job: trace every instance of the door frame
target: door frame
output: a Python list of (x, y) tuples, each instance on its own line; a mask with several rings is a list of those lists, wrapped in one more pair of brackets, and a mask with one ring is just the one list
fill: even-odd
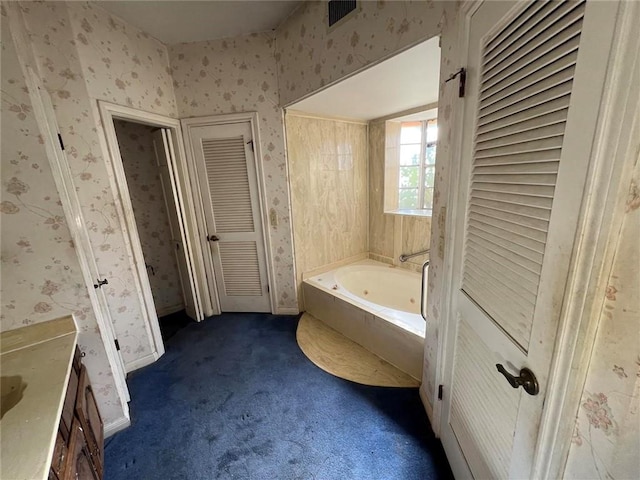
[[(268, 202), (266, 195), (266, 182), (263, 165), (260, 136), (259, 117), (257, 112), (242, 112), (244, 113), (227, 114), (181, 119), (182, 132), (186, 149), (186, 162), (193, 175), (190, 175), (192, 192), (194, 193), (196, 215), (201, 233), (206, 231), (206, 220), (202, 194), (197, 178), (194, 149), (190, 134), (191, 128), (250, 122), (254, 151), (254, 159), (257, 177), (259, 206), (262, 223), (262, 235), (267, 267), (267, 276), (269, 284), (269, 296), (272, 314), (277, 314), (277, 297), (274, 264), (269, 228), (270, 224), (267, 208)], [(204, 254), (205, 264), (209, 278), (214, 280), (209, 282), (209, 290), (211, 298), (215, 300), (216, 313), (221, 313), (217, 290), (216, 279), (213, 267), (212, 254), (206, 239), (206, 234), (200, 234), (199, 239), (199, 244)]]
[[(150, 284), (127, 183), (126, 176), (115, 130), (114, 120), (123, 120), (171, 130), (176, 149), (176, 166), (186, 178), (184, 160), (184, 150), (181, 139), (181, 128), (179, 120), (157, 114), (98, 100), (98, 106), (103, 128), (104, 138), (109, 155), (104, 156), (107, 168), (112, 174), (110, 178), (118, 220), (123, 232), (128, 256), (134, 280), (134, 287), (142, 307), (144, 327), (153, 350), (151, 354), (126, 365), (128, 372), (141, 368), (156, 361), (165, 351), (153, 298)], [(203, 291), (202, 286), (206, 284), (206, 277), (199, 267), (201, 256), (197, 243), (187, 235), (187, 242), (191, 244), (185, 247), (194, 267), (198, 290)], [(183, 192), (186, 213), (188, 217), (192, 212), (191, 191)], [(207, 298), (204, 294), (202, 305), (205, 315), (207, 315)]]
[[(602, 294), (612, 265), (616, 236), (622, 224), (624, 203), (628, 186), (623, 179), (629, 178), (634, 156), (633, 131), (640, 118), (640, 41), (634, 30), (634, 19), (640, 15), (640, 3), (620, 1), (609, 65), (599, 111), (600, 118), (591, 150), (589, 172), (585, 185), (579, 220), (552, 359), (546, 397), (537, 437), (531, 478), (562, 478), (576, 418), (588, 369), (604, 299)], [(443, 398), (434, 405), (434, 429), (438, 435), (446, 419), (443, 414), (443, 402), (449, 399), (457, 332), (455, 319), (450, 318), (454, 308), (454, 260), (456, 252), (451, 248), (445, 250), (443, 279), (444, 293), (441, 305), (441, 335), (439, 339), (435, 385), (444, 385)], [(461, 127), (464, 109), (464, 99), (454, 106), (452, 126), (454, 130), (450, 160), (451, 168), (447, 188), (446, 245), (453, 245), (458, 234), (455, 220), (458, 214), (466, 214), (466, 205), (460, 205), (458, 199), (461, 163), (459, 156), (462, 144)], [(459, 61), (463, 66), (466, 62), (471, 18), (483, 2), (466, 1), (460, 11)], [(459, 464), (466, 477), (472, 477), (462, 454), (459, 458), (449, 458), (450, 462)], [(637, 62), (628, 61), (635, 56)]]

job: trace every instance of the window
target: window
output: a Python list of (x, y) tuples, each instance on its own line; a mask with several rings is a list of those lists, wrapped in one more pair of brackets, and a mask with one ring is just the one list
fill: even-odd
[(384, 183), (383, 210), (386, 214), (432, 217), (432, 210), (436, 155), (438, 111), (436, 107), (406, 114), (401, 113), (395, 118), (385, 121), (384, 130)]
[(433, 187), (434, 183), (437, 136), (437, 119), (430, 120), (402, 122), (400, 130), (399, 171), (398, 180), (398, 210), (431, 210), (433, 199)]

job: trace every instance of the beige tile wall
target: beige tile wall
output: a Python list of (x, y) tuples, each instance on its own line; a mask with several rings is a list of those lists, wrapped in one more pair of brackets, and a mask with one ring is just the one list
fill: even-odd
[(291, 182), (291, 194), (297, 281), (299, 288), (304, 273), (368, 252), (368, 184), (367, 124), (306, 116), (288, 113), (285, 120), (287, 137), (288, 157)]
[(424, 255), (412, 258), (404, 263), (399, 262), (398, 257), (403, 253), (412, 253), (429, 248), (430, 244), (431, 218), (388, 214), (384, 214), (385, 158), (385, 121), (374, 121), (369, 124), (369, 181), (369, 249), (371, 257), (377, 260), (397, 265), (403, 268), (418, 271), (428, 256)]

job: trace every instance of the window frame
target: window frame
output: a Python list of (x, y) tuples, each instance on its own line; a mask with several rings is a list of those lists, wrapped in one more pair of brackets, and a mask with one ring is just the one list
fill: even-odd
[[(416, 167), (419, 169), (418, 178), (418, 201), (414, 208), (403, 208), (399, 207), (401, 194), (403, 190), (415, 190), (415, 187), (401, 187), (401, 176), (399, 174), (397, 187), (398, 193), (398, 208), (397, 213), (410, 212), (431, 212), (433, 199), (429, 208), (425, 207), (425, 192), (430, 189), (433, 193), (434, 185), (426, 186), (425, 184), (426, 168), (433, 169), (435, 178), (435, 159), (433, 163), (427, 163), (427, 149), (432, 147), (437, 149), (437, 140), (429, 142), (427, 135), (429, 125), (435, 123), (437, 129), (437, 117), (428, 119), (400, 122), (400, 133), (405, 124), (413, 124), (420, 123), (421, 128), (420, 151), (418, 165), (399, 165), (398, 169), (408, 166)], [(417, 145), (417, 143), (403, 143), (399, 141), (400, 150), (403, 145)]]

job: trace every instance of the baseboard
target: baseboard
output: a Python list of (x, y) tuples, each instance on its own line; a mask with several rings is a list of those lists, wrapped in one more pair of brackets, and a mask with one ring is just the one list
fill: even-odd
[(158, 317), (160, 317), (172, 314), (180, 311), (185, 309), (185, 305), (183, 304), (175, 304), (177, 305), (173, 305), (161, 308), (156, 309), (156, 313)]
[(128, 416), (124, 416), (104, 425), (104, 436), (105, 438), (109, 437), (118, 432), (130, 426), (131, 424), (130, 418)]
[(155, 352), (125, 364), (126, 373), (130, 373), (138, 369), (142, 368), (155, 362), (159, 357)]
[(425, 383), (422, 383), (419, 389), (419, 395), (430, 423), (432, 429), (438, 438), (437, 430), (434, 427), (434, 422), (433, 409), (426, 395), (426, 392), (424, 391)]
[(299, 309), (294, 307), (278, 307), (277, 309), (276, 307), (274, 314), (281, 315), (296, 315), (300, 313)]

